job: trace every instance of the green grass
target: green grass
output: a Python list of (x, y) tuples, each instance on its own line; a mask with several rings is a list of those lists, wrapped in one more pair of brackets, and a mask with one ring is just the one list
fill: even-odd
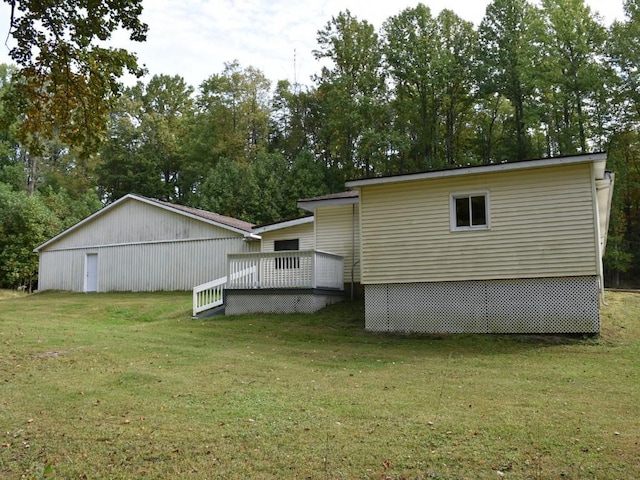
[(0, 300), (3, 300), (11, 298), (18, 298), (23, 297), (27, 295), (23, 290), (14, 290), (0, 289)]
[(640, 295), (611, 293), (602, 312), (602, 335), (597, 338), (462, 335), (400, 336), (370, 334), (363, 330), (362, 305), (341, 304), (314, 315), (258, 315), (190, 320), (191, 294), (89, 294), (46, 293), (0, 300), (0, 478), (48, 478), (126, 479), (136, 478), (463, 479), (492, 478), (543, 479), (636, 479), (640, 470)]

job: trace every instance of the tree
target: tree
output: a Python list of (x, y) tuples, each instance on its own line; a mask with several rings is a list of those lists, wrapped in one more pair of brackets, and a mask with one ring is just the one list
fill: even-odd
[(110, 136), (102, 151), (102, 164), (99, 169), (101, 186), (104, 194), (108, 199), (113, 200), (132, 192), (166, 200), (183, 202), (192, 192), (196, 181), (194, 172), (190, 169), (186, 159), (190, 133), (191, 120), (194, 113), (192, 94), (193, 90), (180, 76), (156, 75), (146, 84), (141, 82), (125, 91), (116, 109), (112, 110), (109, 132)]
[(594, 16), (583, 0), (543, 0), (542, 14), (545, 25), (545, 33), (541, 38), (545, 55), (543, 73), (545, 96), (545, 111), (543, 117), (548, 128), (551, 144), (547, 151), (552, 154), (561, 154), (586, 153), (590, 151), (596, 137), (597, 126), (601, 123), (597, 117), (604, 113), (596, 107), (601, 103), (608, 104), (603, 92), (607, 90), (607, 79), (611, 78), (607, 69), (602, 62), (606, 33), (598, 18)]
[(315, 92), (309, 89), (301, 90), (298, 85), (293, 85), (287, 80), (278, 81), (273, 97), (271, 106), (269, 148), (282, 154), (291, 162), (300, 152), (311, 149), (312, 144), (310, 113), (310, 101)]
[(59, 220), (43, 203), (40, 197), (35, 195), (29, 196), (26, 191), (14, 191), (8, 185), (0, 183), (0, 287), (7, 288), (15, 288), (19, 286), (27, 286), (30, 290), (37, 277), (38, 261), (38, 255), (33, 253), (33, 249), (61, 230)]
[(366, 21), (360, 21), (347, 10), (334, 17), (318, 33), (317, 39), (319, 47), (313, 53), (317, 60), (328, 59), (331, 64), (322, 68), (320, 76), (316, 77), (317, 86), (317, 115), (322, 118), (322, 122), (317, 123), (319, 140), (316, 145), (324, 155), (328, 166), (341, 172), (342, 181), (357, 176), (372, 176), (379, 167), (383, 166), (387, 159), (388, 143), (386, 136), (386, 128), (389, 122), (385, 114), (386, 89), (384, 72), (382, 68), (382, 52), (380, 42), (373, 26)]
[(400, 168), (400, 172), (407, 172), (425, 170), (439, 166), (440, 149), (441, 143), (438, 137), (438, 121), (441, 105), (436, 90), (436, 76), (437, 26), (429, 8), (421, 3), (414, 8), (407, 8), (397, 15), (390, 18), (383, 25), (385, 58), (393, 84), (394, 92), (394, 131), (399, 133), (404, 142), (398, 144)]
[(470, 141), (469, 116), (472, 110), (476, 34), (471, 23), (464, 21), (450, 10), (445, 9), (435, 19), (427, 6), (419, 4), (414, 8), (408, 8), (385, 22), (384, 27), (385, 36), (384, 51), (394, 91), (393, 105), (395, 122), (394, 127), (401, 139), (397, 146), (401, 172), (432, 169), (467, 162), (469, 158), (468, 145)]
[(100, 153), (100, 162), (97, 169), (97, 180), (100, 197), (109, 203), (129, 193), (136, 193), (151, 197), (157, 197), (161, 195), (162, 186), (160, 180), (160, 174), (156, 170), (152, 160), (144, 157), (141, 152), (143, 138), (140, 115), (142, 108), (141, 99), (135, 95), (133, 89), (128, 89), (123, 94), (111, 111), (108, 124), (107, 139), (103, 144)]
[[(616, 178), (610, 222), (609, 236), (604, 259), (605, 270), (609, 278), (617, 285), (621, 283), (634, 283), (638, 280), (640, 261), (640, 136), (639, 132), (625, 131), (612, 136), (609, 148), (607, 167), (615, 172)], [(622, 278), (626, 273), (626, 279)]]
[(134, 55), (125, 50), (104, 46), (116, 29), (123, 29), (129, 32), (131, 41), (145, 41), (147, 26), (139, 20), (142, 9), (142, 0), (76, 0), (35, 2), (28, 0), (4, 0), (11, 8), (11, 35), (16, 42), (9, 54), (19, 67), (17, 90), (23, 102), (24, 119), (20, 128), (20, 140), (28, 146), (32, 154), (38, 153), (40, 139), (59, 138), (63, 143), (88, 152), (95, 151), (103, 131), (111, 102), (120, 90), (119, 78), (126, 72), (140, 76), (142, 72)]
[(203, 82), (196, 100), (197, 112), (194, 140), (197, 144), (196, 156), (209, 162), (208, 167), (213, 167), (219, 159), (226, 158), (241, 162), (249, 162), (255, 159), (256, 155), (267, 148), (270, 105), (270, 82), (261, 71), (253, 67), (242, 68), (238, 62), (225, 63), (224, 73), (213, 75)]
[(494, 0), (488, 6), (479, 28), (478, 57), (478, 78), (480, 95), (492, 97), (496, 94), (505, 98), (510, 102), (513, 113), (509, 127), (509, 138), (513, 138), (509, 159), (526, 159), (534, 156), (528, 132), (529, 128), (537, 128), (539, 124), (534, 106), (537, 80), (538, 76), (541, 27), (538, 11), (525, 0)]
[(160, 197), (169, 201), (183, 201), (192, 191), (195, 180), (186, 165), (185, 145), (189, 142), (189, 123), (194, 114), (193, 95), (193, 88), (187, 85), (183, 78), (179, 76), (155, 75), (145, 87), (139, 82), (137, 88), (142, 101), (141, 121), (142, 143), (140, 152), (143, 158), (155, 165), (156, 176), (159, 172), (162, 185), (162, 193)]
[(498, 93), (491, 95), (485, 95), (478, 98), (473, 108), (474, 112), (472, 126), (476, 132), (471, 143), (475, 156), (481, 164), (487, 165), (494, 162), (510, 158), (512, 152), (509, 149), (508, 133), (507, 128), (512, 117), (512, 110), (510, 102)]
[(438, 77), (440, 81), (443, 94), (443, 102), (442, 111), (443, 119), (444, 157), (447, 165), (466, 164), (471, 159), (467, 153), (468, 149), (470, 130), (466, 128), (471, 116), (474, 85), (473, 75), (475, 67), (475, 47), (477, 39), (472, 23), (463, 20), (450, 10), (445, 9), (437, 17), (437, 34), (439, 39), (437, 68), (440, 73)]
[(618, 104), (619, 108), (617, 112), (618, 123), (628, 127), (638, 126), (640, 119), (640, 68), (640, 43), (638, 39), (640, 35), (640, 0), (624, 0), (624, 7), (626, 18), (625, 22), (617, 21), (612, 25), (610, 33), (610, 41), (608, 45), (608, 55), (616, 71), (620, 81)]

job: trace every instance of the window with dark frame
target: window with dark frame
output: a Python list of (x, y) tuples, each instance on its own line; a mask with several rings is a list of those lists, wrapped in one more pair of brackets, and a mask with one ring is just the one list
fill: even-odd
[(452, 194), (451, 225), (451, 230), (464, 230), (485, 229), (489, 229), (488, 198), (488, 193), (472, 193), (470, 194)]
[[(290, 257), (277, 257), (275, 260), (275, 269), (285, 269), (300, 268), (300, 258), (297, 256), (292, 256)], [(278, 240), (274, 241), (274, 251), (299, 251), (299, 239), (289, 239), (287, 240)]]

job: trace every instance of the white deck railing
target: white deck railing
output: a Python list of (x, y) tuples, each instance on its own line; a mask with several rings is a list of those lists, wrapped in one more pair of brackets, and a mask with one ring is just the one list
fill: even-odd
[[(224, 290), (227, 283), (227, 276), (193, 287), (193, 314), (194, 318), (198, 314), (202, 312), (222, 305), (224, 301)], [(255, 268), (250, 268), (245, 270), (241, 270), (233, 273), (229, 278), (236, 279), (241, 278), (245, 276), (251, 278), (255, 276)]]
[[(230, 280), (227, 285), (227, 289), (276, 289), (311, 288), (343, 290), (344, 286), (343, 273), (343, 257), (326, 252), (310, 250), (308, 251), (288, 251), (236, 254), (228, 254), (228, 271)], [(233, 276), (236, 272), (251, 271), (251, 275)]]

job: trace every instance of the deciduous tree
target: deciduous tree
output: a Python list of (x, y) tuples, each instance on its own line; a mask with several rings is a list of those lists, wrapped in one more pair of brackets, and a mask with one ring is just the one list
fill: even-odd
[(28, 144), (32, 154), (38, 154), (39, 139), (59, 138), (64, 144), (89, 152), (95, 151), (104, 128), (111, 101), (120, 90), (119, 78), (127, 72), (137, 75), (142, 73), (135, 55), (125, 50), (106, 46), (116, 29), (128, 30), (131, 41), (145, 41), (147, 26), (139, 20), (142, 9), (142, 0), (75, 0), (57, 1), (3, 0), (11, 6), (10, 33), (16, 43), (8, 53), (18, 66), (18, 88), (24, 103), (24, 120), (20, 126), (21, 141)]

